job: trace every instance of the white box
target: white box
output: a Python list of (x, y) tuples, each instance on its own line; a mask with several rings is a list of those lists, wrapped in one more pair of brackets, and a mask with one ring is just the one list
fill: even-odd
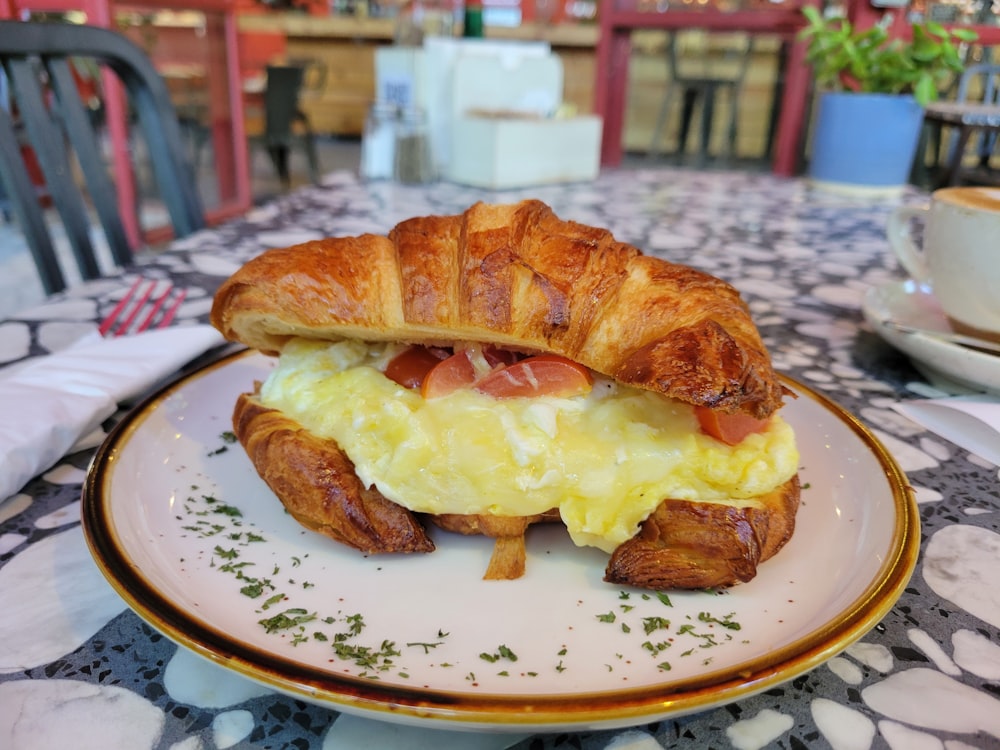
[(552, 117), (561, 102), (563, 76), (560, 58), (550, 54), (544, 57), (531, 57), (513, 61), (490, 57), (462, 57), (456, 60), (452, 82), (452, 116), (449, 158), (445, 174), (450, 181), (472, 186), (499, 189), (526, 187), (543, 184), (593, 180), (599, 173), (602, 120), (594, 115)]
[(376, 77), (376, 97), (402, 105), (415, 105), (421, 107), (426, 114), (435, 164), (440, 174), (445, 174), (450, 153), (451, 114), (453, 110), (452, 87), (454, 67), (458, 59), (486, 56), (498, 58), (508, 64), (525, 57), (540, 57), (550, 54), (550, 45), (543, 41), (498, 40), (490, 39), (466, 39), (430, 36), (425, 38), (422, 47), (381, 46), (376, 51), (375, 61)]
[(424, 107), (428, 120), (432, 150), (439, 174), (447, 175), (454, 110), (454, 97), (453, 84), (456, 67), (464, 67), (468, 60), (487, 59), (502, 60), (507, 64), (513, 64), (525, 58), (533, 58), (549, 55), (551, 47), (547, 42), (489, 39), (457, 39), (438, 37), (428, 37), (423, 41), (422, 98), (418, 103)]
[(573, 118), (536, 120), (514, 119), (466, 118), (456, 125), (452, 141), (452, 149), (447, 179), (460, 184), (495, 189), (508, 189), (555, 183), (593, 180), (599, 173), (599, 149), (601, 133), (601, 119), (595, 116), (582, 116)]

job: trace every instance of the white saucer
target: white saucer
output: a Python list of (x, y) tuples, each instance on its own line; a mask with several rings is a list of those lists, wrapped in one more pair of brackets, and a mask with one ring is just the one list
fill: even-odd
[(949, 331), (953, 330), (929, 287), (907, 280), (869, 289), (864, 298), (862, 308), (865, 318), (882, 338), (909, 356), (917, 368), (935, 385), (945, 390), (968, 390), (1000, 393), (1000, 356), (985, 353), (920, 333), (903, 333), (887, 325), (885, 321), (890, 319), (900, 323), (933, 331)]

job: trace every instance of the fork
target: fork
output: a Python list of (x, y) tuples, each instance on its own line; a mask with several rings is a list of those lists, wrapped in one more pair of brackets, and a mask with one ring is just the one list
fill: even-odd
[(166, 288), (154, 295), (161, 282), (155, 279), (147, 280), (139, 276), (126, 293), (99, 325), (99, 334), (104, 337), (117, 337), (132, 333), (137, 333), (153, 328), (165, 328), (171, 323), (186, 296), (187, 290), (182, 288), (174, 294), (175, 288), (172, 283), (166, 281)]

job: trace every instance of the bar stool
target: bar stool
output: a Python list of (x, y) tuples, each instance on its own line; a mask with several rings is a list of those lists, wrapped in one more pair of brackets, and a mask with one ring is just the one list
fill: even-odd
[(728, 93), (729, 107), (725, 144), (725, 158), (731, 157), (735, 152), (739, 99), (751, 49), (751, 37), (744, 33), (712, 33), (698, 29), (691, 29), (668, 34), (666, 54), (668, 71), (668, 85), (656, 122), (649, 150), (650, 157), (659, 154), (664, 128), (677, 91), (681, 91), (682, 101), (676, 153), (680, 156), (684, 154), (695, 105), (701, 100), (701, 124), (699, 161), (704, 161), (708, 154), (717, 98), (722, 91)]

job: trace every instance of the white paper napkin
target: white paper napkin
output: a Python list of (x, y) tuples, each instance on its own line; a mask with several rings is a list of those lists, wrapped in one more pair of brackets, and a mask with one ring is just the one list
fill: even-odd
[(33, 477), (52, 466), (82, 438), (91, 433), (116, 410), (117, 404), (138, 396), (200, 354), (225, 342), (219, 332), (207, 324), (155, 330), (125, 337), (104, 339), (95, 334), (62, 351), (38, 358), (6, 374), (0, 373), (0, 501), (16, 492)]
[(1000, 466), (1000, 397), (981, 395), (969, 395), (947, 398), (912, 401), (894, 405), (894, 409), (930, 430), (969, 451)]

